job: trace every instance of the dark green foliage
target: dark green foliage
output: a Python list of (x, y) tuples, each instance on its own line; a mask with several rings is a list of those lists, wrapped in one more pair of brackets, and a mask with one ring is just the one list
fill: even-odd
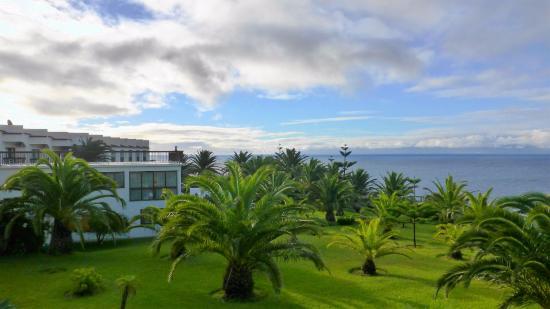
[(0, 300), (0, 309), (16, 309), (16, 306), (11, 303), (8, 299), (3, 299), (5, 300)]
[(81, 159), (85, 160), (89, 162), (101, 162), (110, 161), (110, 157), (109, 152), (111, 151), (110, 147), (101, 140), (93, 140), (90, 136), (85, 140), (81, 140), (79, 145), (73, 145), (72, 150), (74, 156)]
[(221, 255), (227, 262), (222, 287), (226, 300), (241, 300), (250, 299), (253, 295), (253, 271), (266, 273), (275, 291), (279, 292), (282, 286), (282, 280), (277, 260), (311, 260), (320, 270), (325, 267), (315, 247), (298, 239), (298, 233), (317, 233), (318, 226), (314, 221), (303, 219), (303, 214), (310, 208), (293, 202), (286, 194), (293, 187), (286, 177), (273, 181), (273, 170), (268, 167), (262, 167), (250, 176), (243, 176), (239, 164), (230, 163), (228, 176), (218, 176), (211, 174), (190, 177), (187, 183), (204, 191), (208, 198), (186, 194), (170, 196), (163, 212), (168, 219), (153, 244), (154, 252), (159, 252), (161, 245), (168, 242), (172, 243), (172, 253), (185, 243), (185, 248), (174, 261), (169, 276), (169, 281), (173, 278), (177, 265), (185, 258), (207, 252), (211, 252)]
[(413, 192), (413, 185), (409, 182), (410, 178), (406, 177), (403, 173), (389, 172), (384, 177), (382, 180), (382, 183), (378, 184), (380, 192), (385, 193), (390, 196), (395, 193), (401, 197), (405, 197), (411, 195)]
[(345, 179), (346, 175), (347, 170), (357, 163), (356, 161), (348, 161), (348, 156), (350, 156), (352, 152), (349, 148), (346, 144), (340, 148), (340, 154), (343, 158), (343, 162), (339, 162), (342, 170), (342, 174)]
[[(499, 307), (506, 308), (512, 306), (523, 306), (531, 304), (537, 304), (543, 308), (550, 308), (550, 205), (540, 204), (533, 208), (525, 215), (499, 207), (485, 207), (483, 211), (479, 211), (473, 221), (472, 228), (461, 234), (450, 248), (449, 252), (472, 249), (477, 252), (473, 260), (456, 266), (443, 275), (437, 282), (437, 291), (444, 288), (447, 294), (460, 283), (469, 286), (472, 280), (479, 279), (510, 288), (511, 292)], [(514, 208), (521, 209), (529, 205), (518, 206)]]
[(293, 178), (297, 178), (299, 174), (301, 166), (308, 156), (302, 154), (302, 153), (294, 148), (290, 149), (287, 148), (276, 153), (274, 157), (278, 166), (278, 168), (290, 174)]
[(84, 228), (83, 223), (91, 217), (106, 221), (114, 213), (105, 199), (110, 198), (121, 203), (124, 207), (125, 203), (117, 194), (115, 182), (88, 165), (85, 160), (74, 158), (70, 153), (61, 158), (50, 150), (45, 150), (47, 157), (40, 159), (36, 165), (24, 167), (8, 178), (1, 189), (19, 191), (22, 195), (15, 200), (17, 215), (32, 218), (34, 231), (42, 240), (44, 232), (47, 223), (53, 220), (49, 250), (49, 254), (62, 254), (72, 252), (72, 231), (77, 232), (81, 237), (81, 244), (84, 245), (83, 238)]
[(42, 244), (42, 238), (35, 233), (32, 227), (32, 223), (19, 208), (20, 206), (15, 199), (6, 199), (4, 200), (0, 200), (0, 256), (5, 255), (19, 255), (37, 252), (40, 248)]
[(71, 275), (72, 287), (67, 293), (68, 296), (72, 296), (79, 297), (91, 295), (95, 294), (99, 292), (104, 289), (104, 283), (103, 278), (92, 266), (91, 268), (79, 268), (74, 270)]
[(213, 152), (203, 149), (205, 150), (200, 150), (195, 154), (191, 156), (191, 163), (190, 172), (196, 174), (200, 174), (206, 172), (218, 173), (217, 159)]
[(353, 187), (354, 194), (351, 202), (353, 209), (359, 212), (361, 208), (367, 206), (370, 202), (370, 197), (374, 194), (375, 190), (375, 179), (370, 176), (368, 172), (360, 168), (355, 170), (349, 174), (349, 180)]
[(438, 210), (438, 218), (440, 223), (453, 223), (461, 214), (467, 202), (466, 187), (466, 182), (455, 182), (452, 176), (448, 176), (443, 184), (438, 181), (434, 181), (435, 190), (427, 189), (429, 193), (426, 197), (425, 203)]
[(246, 161), (246, 162), (242, 167), (242, 171), (244, 175), (249, 175), (253, 174), (259, 169), (262, 167), (267, 166), (273, 166), (277, 165), (275, 159), (271, 156), (254, 156)]
[(126, 233), (128, 230), (129, 223), (127, 218), (119, 213), (113, 212), (108, 212), (104, 214), (106, 215), (101, 217), (95, 216), (83, 219), (83, 231), (90, 233), (94, 233), (98, 244), (102, 244), (104, 240), (106, 235), (111, 235), (114, 243), (116, 243), (115, 235), (120, 235)]
[(355, 218), (353, 217), (338, 217), (337, 220), (337, 224), (341, 226), (346, 226), (353, 225), (357, 223)]
[(353, 194), (353, 188), (349, 181), (341, 179), (338, 175), (326, 174), (315, 184), (315, 193), (318, 198), (317, 202), (321, 210), (325, 211), (325, 217), (328, 223), (336, 223), (335, 212), (343, 214), (344, 209), (349, 203)]
[(233, 161), (240, 165), (241, 167), (249, 161), (253, 156), (253, 154), (248, 152), (249, 151), (242, 151), (236, 152), (231, 156), (230, 161)]

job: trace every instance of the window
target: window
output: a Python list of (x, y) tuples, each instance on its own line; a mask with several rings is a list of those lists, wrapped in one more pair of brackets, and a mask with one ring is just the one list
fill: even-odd
[(156, 172), (148, 171), (146, 172), (130, 172), (130, 200), (133, 201), (160, 200), (161, 198), (163, 189), (168, 189), (177, 194), (177, 171), (162, 171)]
[(112, 179), (116, 182), (117, 188), (124, 188), (125, 186), (125, 181), (124, 172), (103, 172), (102, 174)]

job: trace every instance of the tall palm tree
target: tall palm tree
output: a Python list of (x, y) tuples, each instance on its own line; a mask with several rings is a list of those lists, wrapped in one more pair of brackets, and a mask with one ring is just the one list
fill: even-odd
[(293, 178), (297, 177), (301, 166), (308, 156), (302, 154), (302, 153), (294, 148), (290, 149), (287, 148), (283, 151), (282, 149), (276, 153), (274, 157), (281, 170), (282, 170), (290, 174)]
[(494, 211), (500, 206), (496, 200), (490, 201), (490, 195), (493, 189), (489, 189), (489, 190), (485, 192), (479, 193), (475, 195), (469, 192), (466, 192), (467, 200), (467, 204), (463, 211), (463, 216), (459, 221), (468, 223), (471, 222), (477, 222), (483, 219), (488, 216), (491, 216)]
[(437, 283), (437, 292), (444, 288), (447, 295), (458, 283), (463, 283), (467, 287), (474, 278), (488, 281), (509, 288), (511, 293), (500, 306), (500, 308), (507, 308), (512, 305), (523, 306), (534, 303), (539, 305), (543, 308), (550, 308), (550, 244), (550, 205), (539, 205), (529, 211), (527, 216), (522, 214), (504, 209), (498, 208), (488, 217), (473, 225), (471, 229), (462, 234), (450, 249), (450, 251), (472, 248), (478, 252), (472, 261), (466, 262), (451, 269), (440, 278)]
[(380, 219), (381, 223), (386, 231), (391, 230), (393, 223), (398, 221), (397, 218), (398, 218), (400, 209), (403, 208), (405, 203), (410, 203), (407, 199), (399, 195), (399, 192), (395, 192), (390, 195), (384, 192), (383, 192), (371, 200), (371, 207), (366, 209), (365, 208), (365, 213), (368, 217), (372, 218), (376, 218)]
[(95, 140), (90, 137), (86, 139), (81, 139), (79, 144), (73, 145), (72, 150), (74, 156), (85, 160), (89, 162), (100, 162), (109, 161), (110, 157), (109, 153), (112, 149), (102, 140)]
[(115, 182), (88, 165), (86, 161), (75, 158), (69, 153), (62, 159), (52, 151), (45, 150), (46, 157), (39, 160), (36, 165), (22, 168), (16, 173), (8, 178), (2, 188), (6, 190), (20, 191), (22, 195), (19, 199), (20, 209), (33, 218), (33, 226), (38, 236), (42, 234), (45, 221), (53, 220), (53, 228), (49, 248), (50, 254), (69, 253), (72, 248), (71, 232), (75, 231), (79, 233), (83, 245), (83, 220), (92, 217), (103, 219), (106, 223), (113, 211), (104, 199), (113, 199), (124, 206), (125, 202), (117, 194)]
[(307, 163), (303, 164), (300, 174), (298, 185), (302, 195), (301, 199), (311, 204), (317, 199), (315, 188), (315, 183), (319, 181), (323, 176), (326, 171), (326, 168), (320, 160), (313, 158), (311, 158)]
[(241, 166), (241, 167), (249, 161), (253, 156), (253, 154), (247, 151), (242, 151), (242, 150), (237, 153), (236, 151), (231, 157), (230, 160), (235, 162)]
[(332, 223), (336, 221), (335, 216), (335, 212), (343, 211), (347, 202), (349, 202), (352, 196), (353, 188), (349, 181), (341, 179), (336, 175), (325, 174), (315, 185), (315, 189), (319, 204), (325, 212), (325, 217), (328, 222)]
[(381, 222), (379, 218), (374, 218), (368, 223), (364, 220), (360, 220), (360, 224), (358, 228), (347, 227), (343, 229), (344, 233), (336, 235), (337, 239), (329, 244), (329, 246), (338, 245), (352, 249), (362, 255), (364, 259), (361, 269), (364, 274), (373, 275), (377, 275), (376, 259), (389, 255), (399, 255), (408, 256), (400, 252), (400, 248), (397, 243), (391, 239), (397, 235), (394, 231), (385, 232), (381, 226)]
[(426, 203), (439, 210), (439, 221), (442, 223), (453, 223), (457, 218), (465, 207), (467, 199), (466, 190), (465, 192), (466, 182), (455, 182), (452, 176), (449, 175), (442, 184), (440, 181), (434, 181), (435, 190), (425, 188), (429, 193), (426, 197)]
[(253, 296), (253, 271), (265, 272), (270, 280), (275, 291), (279, 292), (282, 285), (281, 274), (276, 261), (281, 258), (294, 260), (298, 259), (311, 260), (320, 270), (325, 267), (316, 248), (313, 245), (299, 241), (297, 235), (301, 233), (318, 233), (318, 226), (312, 221), (301, 218), (301, 214), (310, 208), (292, 202), (285, 193), (292, 189), (292, 185), (278, 186), (278, 190), (270, 191), (265, 190), (272, 172), (271, 168), (263, 167), (250, 176), (243, 176), (240, 168), (236, 163), (228, 164), (228, 176), (219, 176), (208, 174), (190, 177), (187, 182), (201, 189), (207, 197), (203, 197), (185, 194), (173, 196), (167, 201), (166, 214), (167, 222), (163, 227), (154, 244), (157, 251), (167, 239), (184, 242), (187, 248), (173, 263), (168, 280), (172, 280), (177, 264), (187, 257), (207, 252), (211, 252), (221, 255), (227, 262), (222, 288), (226, 299), (247, 299)]
[(257, 170), (264, 166), (272, 166), (276, 165), (276, 163), (275, 159), (271, 156), (263, 156), (257, 155), (249, 159), (246, 163), (241, 166), (242, 170), (242, 172), (246, 175), (250, 175), (254, 174)]
[(361, 168), (355, 170), (349, 174), (349, 180), (353, 187), (354, 192), (353, 201), (354, 207), (356, 211), (359, 211), (361, 207), (368, 203), (370, 197), (374, 191), (375, 187), (375, 179), (370, 176), (368, 172)]
[(211, 151), (204, 149), (197, 152), (197, 153), (191, 156), (191, 172), (196, 174), (200, 174), (207, 171), (210, 172), (217, 173), (218, 171), (217, 163), (217, 159)]
[(410, 178), (406, 177), (403, 173), (392, 172), (388, 172), (382, 179), (382, 183), (378, 184), (380, 192), (386, 193), (389, 197), (394, 193), (402, 197), (408, 196), (413, 192), (413, 188), (409, 181)]

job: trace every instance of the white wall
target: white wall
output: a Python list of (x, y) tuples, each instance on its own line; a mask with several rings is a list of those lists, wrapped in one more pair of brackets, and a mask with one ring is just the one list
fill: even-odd
[[(144, 201), (130, 201), (129, 196), (130, 189), (129, 178), (129, 172), (135, 172), (158, 171), (177, 171), (177, 194), (181, 193), (181, 169), (180, 165), (171, 163), (141, 162), (112, 162), (110, 163), (89, 163), (100, 172), (124, 172), (124, 176), (125, 184), (124, 188), (117, 189), (117, 193), (126, 201), (126, 207), (122, 208), (120, 204), (111, 199), (106, 201), (110, 204), (112, 209), (124, 215), (129, 218), (140, 214), (140, 210), (148, 206), (164, 207), (164, 200)], [(0, 184), (3, 184), (7, 178), (17, 172), (22, 166), (0, 166)], [(141, 237), (154, 236), (155, 232), (145, 229), (135, 229), (128, 235), (122, 237)], [(0, 191), (0, 199), (18, 196), (19, 192), (10, 192)]]

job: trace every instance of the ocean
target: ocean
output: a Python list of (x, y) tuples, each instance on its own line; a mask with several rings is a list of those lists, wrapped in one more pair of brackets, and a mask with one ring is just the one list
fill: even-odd
[[(509, 195), (515, 195), (532, 191), (550, 193), (550, 155), (356, 155), (352, 154), (348, 159), (357, 162), (354, 168), (363, 168), (373, 177), (380, 179), (389, 171), (403, 172), (407, 176), (422, 179), (419, 188), (434, 187), (432, 182), (437, 179), (443, 181), (448, 175), (452, 175), (456, 180), (466, 181), (470, 192), (485, 191), (493, 187), (492, 197), (499, 197)], [(313, 156), (323, 161), (328, 161), (329, 156)], [(337, 161), (342, 159), (338, 156), (333, 156)], [(421, 195), (424, 190), (417, 190)]]

